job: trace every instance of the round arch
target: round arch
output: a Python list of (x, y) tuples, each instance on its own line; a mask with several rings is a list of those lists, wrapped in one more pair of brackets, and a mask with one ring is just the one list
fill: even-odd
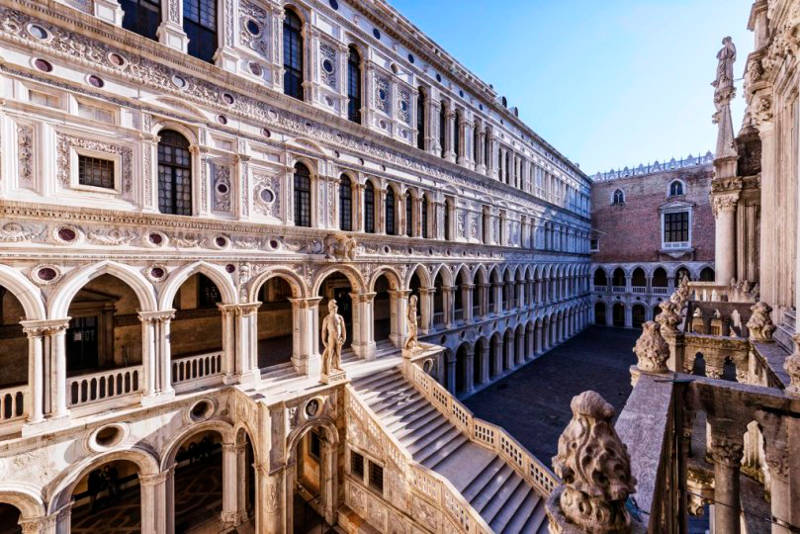
[(316, 275), (312, 288), (311, 296), (318, 294), (326, 278), (332, 274), (339, 273), (347, 278), (351, 286), (352, 290), (361, 293), (365, 292), (366, 284), (360, 272), (351, 266), (339, 264), (325, 268)]
[(401, 279), (402, 279), (398, 272), (392, 266), (381, 266), (372, 273), (368, 283), (368, 291), (374, 292), (376, 283), (381, 276), (385, 277), (389, 284), (391, 290), (399, 290), (402, 286)]
[(180, 268), (173, 272), (167, 281), (161, 293), (159, 301), (160, 309), (170, 309), (175, 295), (183, 283), (190, 277), (195, 274), (200, 273), (206, 276), (216, 285), (220, 292), (223, 303), (231, 304), (236, 302), (236, 290), (230, 277), (223, 268), (203, 261), (198, 261)]
[(89, 457), (71, 466), (63, 472), (49, 493), (53, 496), (48, 505), (48, 514), (55, 513), (65, 506), (71, 498), (74, 488), (82, 478), (92, 470), (106, 463), (119, 460), (128, 461), (136, 465), (138, 469), (140, 477), (156, 475), (159, 471), (159, 462), (151, 452), (140, 447), (135, 446), (128, 449), (110, 451), (101, 455)]
[(304, 281), (294, 272), (289, 269), (280, 267), (271, 268), (260, 274), (249, 283), (248, 302), (254, 302), (257, 300), (259, 291), (262, 285), (272, 278), (280, 278), (286, 282), (291, 288), (293, 298), (303, 298), (307, 297), (307, 288)]
[(41, 495), (36, 489), (26, 487), (21, 484), (2, 484), (0, 487), (0, 503), (8, 504), (17, 508), (20, 512), (20, 520), (30, 520), (46, 515), (46, 508)]
[(223, 439), (223, 442), (232, 443), (235, 436), (233, 426), (226, 422), (221, 420), (214, 419), (191, 425), (180, 432), (168, 442), (170, 443), (165, 447), (161, 456), (161, 470), (164, 471), (173, 467), (175, 463), (175, 459), (181, 445), (189, 438), (199, 433), (207, 431), (214, 431), (219, 432)]
[(153, 286), (146, 280), (142, 274), (132, 267), (111, 261), (105, 261), (86, 267), (78, 267), (61, 282), (49, 306), (49, 316), (52, 320), (66, 317), (71, 302), (80, 289), (92, 280), (100, 276), (107, 274), (119, 279), (126, 284), (133, 290), (137, 297), (142, 311), (156, 311), (156, 298)]
[(5, 265), (0, 265), (0, 284), (11, 292), (21, 304), (25, 312), (27, 320), (42, 320), (46, 318), (46, 313), (42, 298), (41, 290), (29, 281), (19, 272)]

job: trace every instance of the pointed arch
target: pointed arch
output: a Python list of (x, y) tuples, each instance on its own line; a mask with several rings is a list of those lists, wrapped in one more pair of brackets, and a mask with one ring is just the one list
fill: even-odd
[(120, 280), (129, 286), (137, 296), (141, 311), (156, 311), (156, 298), (155, 291), (152, 285), (139, 271), (132, 267), (112, 261), (106, 260), (87, 267), (79, 267), (67, 275), (60, 284), (49, 305), (49, 318), (54, 319), (60, 319), (66, 317), (71, 302), (80, 289), (92, 280), (100, 276), (108, 274)]
[(428, 270), (423, 265), (418, 263), (413, 268), (408, 271), (404, 284), (404, 289), (410, 289), (412, 278), (416, 274), (422, 287), (428, 288), (432, 286), (432, 279)]

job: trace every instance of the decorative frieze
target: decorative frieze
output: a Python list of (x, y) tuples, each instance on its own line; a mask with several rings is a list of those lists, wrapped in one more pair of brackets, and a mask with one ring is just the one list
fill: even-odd
[(17, 145), (19, 164), (19, 178), (20, 186), (25, 187), (31, 187), (33, 184), (33, 129), (30, 125), (17, 124)]

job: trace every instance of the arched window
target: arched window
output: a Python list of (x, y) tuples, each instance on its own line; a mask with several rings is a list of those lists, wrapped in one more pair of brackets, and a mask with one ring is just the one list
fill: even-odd
[(217, 48), (217, 31), (216, 0), (183, 0), (183, 28), (189, 39), (188, 48), (188, 54), (208, 62), (212, 62)]
[(425, 105), (426, 105), (424, 89), (421, 86), (418, 90), (417, 111), (417, 147), (423, 151), (425, 148)]
[(340, 228), (341, 230), (350, 231), (352, 230), (352, 184), (350, 178), (346, 175), (343, 174), (340, 178), (339, 191), (339, 202)]
[(364, 190), (364, 230), (368, 233), (375, 233), (375, 200), (374, 198), (375, 194), (374, 187), (371, 182), (368, 181)]
[(181, 134), (172, 130), (164, 130), (159, 133), (158, 156), (158, 188), (159, 212), (164, 213), (182, 215), (192, 215), (192, 185), (191, 156), (189, 150), (189, 141)]
[(428, 220), (428, 200), (426, 195), (422, 197), (421, 208), (421, 225), (422, 237), (427, 239), (429, 237)]
[(123, 11), (122, 27), (127, 30), (134, 32), (150, 39), (157, 40), (156, 31), (161, 22), (161, 0), (121, 0), (120, 5)]
[(294, 221), (296, 226), (311, 227), (311, 181), (309, 169), (303, 163), (297, 163), (294, 167)]
[(405, 199), (405, 226), (406, 234), (409, 238), (413, 236), (413, 199), (411, 193), (407, 191)]
[(450, 220), (451, 202), (449, 199), (446, 199), (444, 205), (444, 236), (445, 240), (451, 240)]
[(618, 189), (614, 191), (613, 195), (612, 204), (615, 205), (621, 205), (625, 203), (624, 198), (624, 194), (622, 190)]
[(302, 27), (302, 21), (293, 10), (286, 8), (283, 26), (283, 55), (284, 77), (284, 93), (299, 100), (303, 100), (303, 42), (301, 33)]
[(349, 46), (348, 65), (348, 120), (361, 124), (361, 96), (362, 92), (361, 65), (361, 59), (359, 54), (354, 46)]
[(388, 186), (385, 198), (385, 233), (388, 235), (395, 235), (396, 226), (395, 223), (395, 199), (394, 190)]
[(684, 191), (682, 182), (678, 180), (674, 180), (670, 185), (669, 196), (679, 196), (684, 194)]
[(439, 125), (439, 139), (441, 147), (441, 157), (444, 158), (446, 154), (446, 109), (443, 101), (440, 108)]

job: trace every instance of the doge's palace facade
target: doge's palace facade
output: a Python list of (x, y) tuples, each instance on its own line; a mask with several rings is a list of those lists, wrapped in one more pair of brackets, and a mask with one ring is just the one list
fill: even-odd
[[(516, 109), (384, 2), (241, 0), (9, 0), (0, 6), (0, 348), (4, 360), (0, 376), (0, 522), (20, 524), (24, 532), (100, 532), (116, 521), (141, 532), (222, 531), (289, 532), (315, 517), (353, 532), (370, 527), (391, 532), (538, 531), (542, 498), (555, 483), (551, 472), (499, 428), (476, 419), (456, 400), (511, 372), (585, 327), (589, 316), (590, 181), (583, 173), (518, 119)], [(320, 325), (334, 299), (347, 326), (343, 383), (320, 383)], [(418, 301), (419, 351), (405, 351), (411, 296)], [(490, 481), (518, 484), (514, 499), (490, 487)], [(403, 411), (413, 395), (421, 421)]]

